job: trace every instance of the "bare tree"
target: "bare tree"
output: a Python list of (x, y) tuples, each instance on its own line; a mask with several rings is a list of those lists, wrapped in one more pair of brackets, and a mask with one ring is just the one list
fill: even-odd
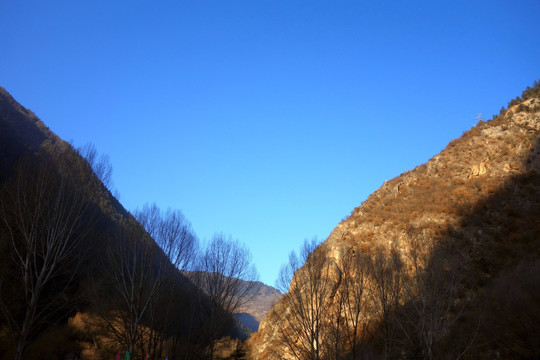
[(384, 360), (392, 357), (395, 345), (395, 332), (397, 324), (396, 316), (400, 303), (403, 287), (403, 272), (404, 268), (400, 253), (395, 249), (391, 249), (389, 253), (381, 249), (378, 249), (372, 259), (370, 264), (369, 271), (372, 285), (370, 291), (372, 295), (375, 312), (380, 314), (380, 333), (384, 348), (383, 353)]
[(431, 239), (427, 239), (421, 234), (414, 234), (407, 239), (408, 249), (408, 262), (411, 266), (411, 270), (404, 287), (404, 291), (408, 300), (401, 309), (398, 323), (409, 344), (412, 354), (416, 358), (430, 360), (436, 357), (436, 349), (463, 312), (466, 302), (458, 297), (464, 277), (466, 261), (459, 250), (447, 243), (436, 243)]
[[(276, 282), (276, 287), (280, 292), (284, 294), (288, 293), (295, 273), (298, 269), (302, 266), (306, 259), (300, 259), (294, 250), (289, 253), (288, 262), (282, 265)], [(305, 240), (303, 250), (305, 249), (307, 240)], [(316, 245), (313, 247), (316, 248)]]
[(110, 190), (113, 185), (112, 180), (112, 175), (113, 171), (109, 156), (105, 154), (99, 155), (95, 145), (91, 143), (87, 143), (87, 144), (77, 149), (80, 155), (85, 158), (88, 163), (93, 171), (106, 188)]
[[(2, 256), (10, 256), (10, 272), (3, 273), (0, 284), (0, 304), (3, 314), (11, 329), (16, 335), (16, 350), (15, 359), (21, 359), (28, 344), (38, 333), (49, 326), (53, 317), (58, 314), (59, 300), (71, 283), (76, 273), (75, 269), (79, 261), (78, 246), (88, 233), (90, 218), (87, 204), (76, 186), (65, 176), (61, 175), (55, 165), (49, 160), (42, 159), (41, 161), (23, 162), (17, 167), (12, 182), (3, 188), (0, 200), (0, 223), (3, 240), (9, 253)], [(17, 286), (22, 294), (14, 299), (6, 294), (8, 284)]]
[(108, 287), (113, 290), (103, 296), (108, 296), (107, 307), (101, 311), (101, 322), (107, 332), (131, 353), (136, 350), (143, 354), (148, 353), (153, 358), (159, 358), (167, 335), (167, 328), (173, 327), (172, 322), (177, 321), (171, 316), (177, 309), (175, 302), (180, 300), (171, 297), (171, 291), (179, 293), (184, 277), (179, 273), (191, 267), (198, 249), (198, 241), (191, 228), (190, 224), (179, 210), (162, 211), (155, 205), (145, 205), (142, 209), (134, 211), (134, 218), (124, 222), (118, 235), (109, 241), (108, 256), (103, 263), (111, 283)]
[(237, 241), (226, 237), (222, 234), (216, 234), (202, 251), (196, 271), (192, 273), (192, 278), (196, 284), (210, 299), (210, 309), (201, 309), (201, 311), (210, 311), (207, 327), (209, 337), (208, 356), (213, 359), (215, 342), (227, 328), (227, 324), (232, 320), (232, 315), (253, 296), (252, 289), (258, 277), (257, 272), (251, 262), (251, 255), (248, 249)]
[(111, 291), (101, 295), (107, 299), (104, 303), (106, 308), (102, 310), (101, 320), (109, 333), (122, 345), (126, 347), (128, 352), (133, 353), (141, 325), (147, 312), (165, 280), (164, 274), (171, 265), (163, 261), (164, 256), (162, 252), (145, 230), (137, 222), (128, 220), (122, 226), (115, 238), (109, 240), (107, 251), (108, 255), (104, 262), (104, 268), (111, 283), (109, 287)]
[[(294, 357), (300, 360), (308, 359), (315, 360), (321, 359), (323, 355), (323, 342), (325, 327), (327, 320), (331, 295), (335, 293), (336, 285), (335, 276), (331, 275), (332, 268), (331, 263), (322, 249), (318, 249), (317, 239), (310, 241), (305, 240), (300, 257), (293, 254), (289, 255), (289, 263), (283, 266), (280, 273), (278, 286), (282, 288), (291, 274), (294, 274), (288, 292), (284, 297), (289, 312), (284, 315), (285, 323), (280, 334), (280, 340)], [(300, 263), (304, 263), (300, 269)]]
[(349, 249), (340, 259), (338, 266), (340, 277), (340, 291), (334, 298), (335, 303), (333, 309), (330, 326), (330, 342), (332, 346), (330, 353), (332, 354), (334, 359), (344, 358), (345, 354), (344, 350), (347, 350), (346, 357), (354, 360), (360, 358), (360, 345), (366, 338), (370, 316), (367, 286), (367, 275), (369, 263), (367, 257), (358, 253), (353, 249)]
[[(165, 256), (160, 260), (167, 262), (162, 268), (163, 272), (159, 276), (163, 278), (162, 286), (150, 302), (148, 309), (148, 326), (145, 330), (145, 336), (141, 336), (142, 346), (147, 353), (153, 358), (160, 358), (166, 336), (165, 331), (175, 319), (170, 316), (176, 308), (175, 302), (180, 301), (169, 296), (171, 288), (182, 286), (183, 276), (179, 275), (178, 271), (183, 272), (191, 268), (198, 250), (198, 240), (193, 231), (189, 222), (179, 210), (173, 210), (161, 211), (155, 204), (151, 205), (146, 204), (141, 210), (136, 210), (134, 215), (139, 222), (162, 250)], [(177, 332), (174, 336), (181, 336)]]
[(329, 300), (331, 304), (326, 315), (327, 321), (324, 328), (323, 341), (325, 359), (334, 360), (340, 360), (345, 358), (349, 346), (348, 341), (349, 326), (347, 317), (345, 311), (347, 305), (348, 295), (345, 291), (345, 283), (350, 275), (343, 267), (338, 266), (337, 273), (337, 291), (333, 294)]

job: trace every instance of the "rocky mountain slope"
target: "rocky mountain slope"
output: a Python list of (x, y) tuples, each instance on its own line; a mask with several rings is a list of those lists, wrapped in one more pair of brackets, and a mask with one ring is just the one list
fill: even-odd
[[(394, 358), (455, 358), (467, 356), (482, 358), (522, 358), (538, 356), (540, 348), (539, 312), (534, 302), (540, 299), (539, 275), (540, 235), (540, 84), (536, 83), (490, 121), (480, 122), (427, 162), (387, 182), (341, 222), (295, 275), (289, 294), (276, 304), (250, 342), (252, 359), (297, 358)], [(345, 287), (347, 274), (343, 264), (348, 257), (364, 258), (365, 271), (358, 270), (351, 276), (364, 291), (355, 300), (362, 299), (360, 314), (363, 321), (352, 336), (349, 330), (354, 324), (340, 298), (350, 298), (350, 289)], [(308, 341), (295, 329), (298, 325), (298, 308), (306, 305), (293, 298), (297, 287), (304, 302), (312, 301), (311, 310), (324, 309), (326, 319), (309, 315), (313, 329), (321, 331)], [(327, 284), (324, 301), (314, 304), (310, 294), (309, 275), (314, 263), (322, 257), (329, 268), (322, 275), (332, 278)], [(340, 351), (332, 352), (332, 344), (337, 344), (336, 332), (349, 338), (340, 339)], [(383, 305), (383, 290), (396, 295), (394, 300)], [(524, 315), (517, 320), (516, 307)], [(357, 337), (362, 328), (362, 339)]]

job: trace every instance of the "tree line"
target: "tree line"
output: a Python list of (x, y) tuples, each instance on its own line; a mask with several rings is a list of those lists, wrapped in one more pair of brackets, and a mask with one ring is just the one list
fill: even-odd
[[(51, 353), (40, 351), (38, 343), (48, 331), (63, 324), (77, 313), (85, 313), (83, 326), (70, 333), (75, 344), (86, 343), (96, 358), (108, 358), (119, 352), (133, 359), (214, 359), (216, 340), (230, 333), (236, 324), (232, 314), (249, 299), (251, 283), (257, 276), (249, 251), (243, 244), (223, 234), (217, 234), (204, 245), (200, 242), (188, 221), (180, 210), (163, 210), (155, 205), (146, 205), (130, 214), (111, 218), (103, 206), (104, 200), (95, 189), (111, 186), (111, 168), (107, 157), (98, 157), (94, 146), (88, 146), (77, 151), (68, 145), (60, 154), (43, 153), (22, 157), (0, 190), (0, 357), (17, 359), (52, 357)], [(58, 350), (55, 356), (81, 358), (82, 346), (75, 346), (69, 349)]]
[(533, 358), (540, 354), (539, 328), (540, 312), (534, 302), (539, 300), (540, 269), (538, 260), (525, 260), (517, 265), (514, 270), (502, 276), (478, 293), (477, 280), (471, 277), (471, 250), (454, 243), (433, 240), (417, 230), (410, 228), (400, 246), (375, 247), (361, 251), (354, 247), (342, 249), (330, 256), (325, 244), (319, 245), (317, 240), (305, 241), (299, 253), (291, 252), (288, 262), (282, 266), (277, 286), (285, 294), (280, 312), (269, 315), (281, 324), (275, 343), (271, 346), (266, 358), (292, 358), (300, 360), (410, 359)]
[[(417, 237), (408, 244), (410, 250), (405, 257), (395, 248), (389, 249), (379, 248), (370, 253), (362, 253), (352, 248), (339, 254), (336, 259), (329, 257), (323, 245), (319, 246), (316, 240), (305, 241), (299, 255), (292, 252), (288, 263), (282, 267), (278, 285), (286, 294), (284, 300), (289, 312), (281, 318), (285, 324), (279, 335), (281, 353), (274, 355), (283, 357), (287, 355), (300, 360), (340, 359), (392, 359), (397, 358), (434, 359), (446, 344), (448, 331), (463, 313), (464, 303), (458, 300), (458, 290), (463, 281), (463, 272), (455, 266), (457, 262), (455, 249), (440, 251), (437, 260), (433, 256), (433, 248)], [(465, 351), (470, 344), (465, 342), (454, 348), (456, 352)], [(460, 358), (460, 354), (450, 355), (444, 347), (446, 358)]]

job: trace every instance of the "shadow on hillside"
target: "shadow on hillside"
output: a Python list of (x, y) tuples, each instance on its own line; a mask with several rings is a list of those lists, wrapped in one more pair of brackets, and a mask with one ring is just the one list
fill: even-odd
[[(525, 173), (507, 177), (500, 187), (473, 205), (459, 209), (460, 219), (458, 223), (443, 230), (435, 239), (437, 245), (433, 250), (424, 271), (406, 285), (415, 287), (408, 294), (416, 294), (397, 310), (393, 341), (395, 357), (442, 359), (459, 358), (466, 354), (479, 358), (538, 358), (540, 354), (540, 262), (540, 174), (531, 167), (540, 156), (535, 149), (524, 164)], [(421, 236), (422, 229), (408, 229), (409, 236)], [(539, 138), (534, 149), (540, 148)]]
[[(500, 356), (504, 358), (538, 358), (540, 354), (540, 258), (540, 174), (531, 167), (540, 156), (536, 149), (540, 149), (540, 138), (537, 138), (535, 146), (524, 164), (525, 173), (508, 177), (505, 181), (493, 194), (478, 202), (471, 208), (462, 209), (461, 222), (454, 228), (447, 229), (442, 246), (436, 249), (432, 259), (440, 258), (439, 252), (444, 253), (444, 242), (448, 243), (455, 242), (450, 247), (456, 249), (461, 261), (455, 265), (455, 270), (463, 269), (464, 273), (459, 300), (471, 297), (467, 307), (452, 330), (454, 339), (461, 337), (460, 342), (477, 346), (480, 353), (488, 357)], [(456, 345), (451, 340), (446, 349)], [(428, 271), (437, 264), (430, 264)]]

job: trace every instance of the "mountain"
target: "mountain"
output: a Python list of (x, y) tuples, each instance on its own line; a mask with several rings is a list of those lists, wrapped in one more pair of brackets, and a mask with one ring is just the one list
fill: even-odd
[(417, 359), (486, 358), (536, 358), (540, 352), (540, 165), (540, 83), (536, 82), (491, 120), (480, 122), (427, 162), (386, 182), (334, 229), (328, 239), (309, 255), (305, 264), (295, 273), (289, 292), (270, 311), (249, 343), (252, 359), (393, 358)]
[(283, 295), (276, 289), (261, 282), (254, 282), (250, 287), (250, 293), (247, 297), (250, 299), (235, 313), (235, 315), (242, 325), (253, 332), (257, 331), (260, 323), (273, 306)]
[[(195, 237), (181, 215), (172, 211), (165, 220), (159, 213), (142, 213), (135, 217), (124, 208), (101, 181), (91, 162), (81, 155), (80, 151), (56, 135), (31, 111), (21, 105), (4, 89), (0, 87), (0, 334), (0, 358), (29, 359), (73, 358), (113, 358), (119, 350), (131, 352), (134, 358), (143, 358), (147, 352), (157, 359), (163, 354), (188, 356), (205, 353), (211, 336), (221, 335), (225, 330), (219, 329), (211, 335), (207, 332), (211, 301), (177, 270), (171, 260), (175, 248), (187, 249)], [(166, 240), (149, 234), (150, 216), (170, 245), (158, 246), (155, 240)], [(218, 309), (213, 315), (224, 313)]]

